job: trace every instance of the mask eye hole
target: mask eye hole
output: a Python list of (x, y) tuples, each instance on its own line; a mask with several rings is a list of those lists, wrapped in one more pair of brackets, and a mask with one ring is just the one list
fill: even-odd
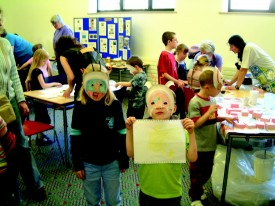
[(152, 105), (153, 105), (156, 103), (154, 102), (149, 103)]
[(166, 105), (169, 103), (165, 102), (162, 104)]

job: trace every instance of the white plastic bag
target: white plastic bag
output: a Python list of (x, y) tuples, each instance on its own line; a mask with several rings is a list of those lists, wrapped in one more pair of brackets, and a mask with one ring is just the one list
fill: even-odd
[[(231, 155), (227, 184), (226, 197), (225, 201), (233, 205), (247, 206), (251, 206), (268, 205), (270, 201), (275, 200), (275, 172), (273, 167), (273, 176), (272, 180), (267, 181), (263, 182), (258, 181), (254, 176), (254, 172), (253, 167), (254, 159), (253, 154), (256, 150), (249, 152), (242, 149), (236, 149), (232, 148)], [(214, 162), (213, 170), (211, 179), (212, 181), (212, 186), (214, 195), (219, 199), (221, 198), (224, 170), (226, 155), (226, 146), (218, 145), (215, 155)], [(274, 147), (272, 153), (275, 153)]]

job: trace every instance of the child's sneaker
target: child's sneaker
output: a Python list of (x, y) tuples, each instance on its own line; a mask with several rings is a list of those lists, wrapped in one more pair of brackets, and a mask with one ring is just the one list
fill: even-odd
[(202, 202), (199, 200), (195, 200), (197, 201), (193, 201), (191, 204), (191, 206), (203, 206)]
[(52, 140), (48, 139), (50, 138), (48, 137), (44, 134), (43, 133), (39, 133), (37, 138), (36, 139), (36, 145), (41, 146), (47, 146), (52, 144), (53, 143)]

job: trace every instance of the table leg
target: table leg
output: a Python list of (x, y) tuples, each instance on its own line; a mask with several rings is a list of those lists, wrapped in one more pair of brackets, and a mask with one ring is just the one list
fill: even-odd
[(64, 140), (65, 156), (65, 163), (67, 167), (70, 167), (69, 151), (68, 146), (68, 128), (67, 115), (66, 106), (64, 106), (63, 109), (63, 114), (64, 130)]
[(225, 203), (225, 199), (227, 184), (229, 169), (231, 153), (232, 142), (232, 138), (230, 134), (228, 134), (228, 143), (227, 147), (226, 158), (224, 172), (223, 182), (221, 198), (221, 204), (219, 205), (224, 205)]
[(121, 82), (121, 74), (122, 70), (120, 68), (118, 73), (119, 75), (118, 80), (119, 78), (119, 82)]

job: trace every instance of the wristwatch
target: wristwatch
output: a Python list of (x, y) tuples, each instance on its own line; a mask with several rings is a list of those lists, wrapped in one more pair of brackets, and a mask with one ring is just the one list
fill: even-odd
[(236, 84), (235, 86), (235, 89), (238, 90), (239, 90), (239, 88)]

